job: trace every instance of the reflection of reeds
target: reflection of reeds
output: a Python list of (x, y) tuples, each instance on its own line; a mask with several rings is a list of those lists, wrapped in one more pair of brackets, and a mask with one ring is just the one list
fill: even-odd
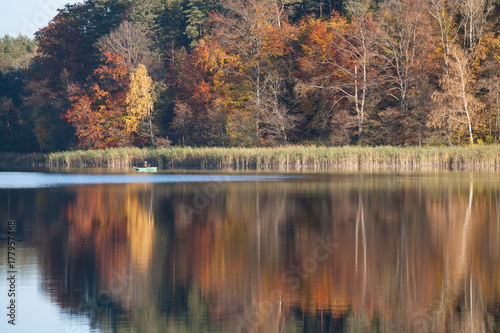
[(93, 151), (76, 151), (52, 153), (46, 156), (48, 166), (55, 167), (106, 167), (117, 168), (130, 167), (148, 161), (151, 165), (163, 168), (178, 167), (256, 169), (327, 169), (336, 168), (359, 169), (420, 169), (424, 168), (445, 169), (478, 168), (497, 168), (500, 164), (499, 145), (485, 145), (484, 146), (462, 147), (337, 147), (293, 146), (270, 148), (202, 148), (180, 147), (153, 149), (127, 148), (109, 149)]

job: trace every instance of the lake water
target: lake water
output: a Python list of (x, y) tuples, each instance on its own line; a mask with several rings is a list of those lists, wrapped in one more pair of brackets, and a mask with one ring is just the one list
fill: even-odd
[[(500, 328), (500, 173), (436, 172), (408, 173), (228, 173), (202, 172), (146, 175), (129, 174), (0, 172), (0, 328), (0, 332), (394, 332), (492, 332)], [(9, 268), (7, 236), (9, 221), (15, 221), (15, 263)], [(15, 326), (8, 324), (10, 299), (15, 301)], [(10, 277), (14, 268), (16, 297), (9, 297)]]

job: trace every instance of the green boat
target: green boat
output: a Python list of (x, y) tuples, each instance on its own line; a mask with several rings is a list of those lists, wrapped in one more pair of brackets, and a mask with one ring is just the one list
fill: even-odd
[(141, 172), (157, 172), (157, 167), (134, 167), (136, 171)]

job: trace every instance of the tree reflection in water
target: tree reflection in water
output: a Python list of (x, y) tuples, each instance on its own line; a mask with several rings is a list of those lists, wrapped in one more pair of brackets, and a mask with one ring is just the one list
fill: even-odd
[[(153, 184), (100, 185), (47, 189), (10, 191), (11, 213), (23, 222), (23, 238), (36, 246), (42, 259), (43, 291), (65, 310), (90, 316), (96, 326), (106, 331), (116, 327), (127, 327), (142, 331), (235, 331), (268, 332), (368, 330), (397, 331), (491, 331), (499, 323), (500, 229), (500, 186), (484, 175), (444, 173), (414, 175), (318, 175), (298, 180), (212, 184), (210, 195), (204, 195), (207, 184)], [(327, 242), (335, 245), (330, 252), (324, 251)], [(27, 206), (37, 207), (30, 212), (23, 210)], [(9, 191), (0, 191), (3, 200)]]

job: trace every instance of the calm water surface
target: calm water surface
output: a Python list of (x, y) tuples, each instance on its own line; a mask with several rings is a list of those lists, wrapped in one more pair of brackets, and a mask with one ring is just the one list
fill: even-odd
[[(18, 172), (0, 172), (0, 309), (0, 332), (386, 332), (492, 332), (500, 329), (500, 174), (455, 172), (394, 173), (307, 173), (281, 174), (237, 173), (225, 174), (209, 173), (138, 175), (61, 174)], [(8, 288), (7, 242), (5, 238), (8, 220), (16, 220), (16, 327), (7, 324)]]

